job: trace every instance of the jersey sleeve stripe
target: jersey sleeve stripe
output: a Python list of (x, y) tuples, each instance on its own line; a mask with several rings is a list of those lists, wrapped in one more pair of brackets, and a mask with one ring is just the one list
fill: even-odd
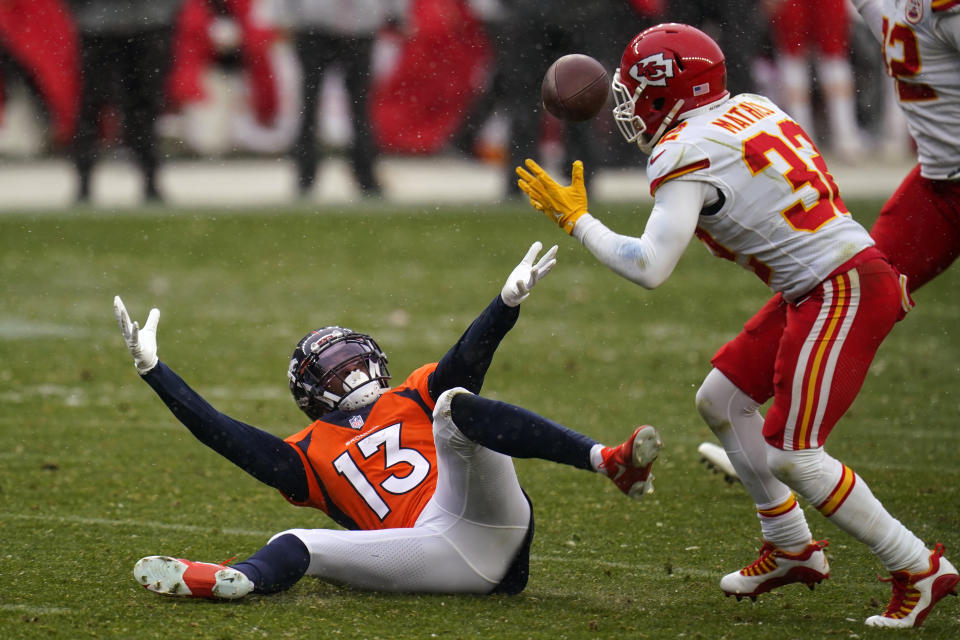
[(952, 8), (960, 5), (960, 0), (931, 0), (931, 7), (933, 12), (939, 12), (946, 11)]
[(653, 196), (656, 191), (663, 183), (698, 170), (705, 169), (710, 166), (710, 159), (705, 159), (680, 167), (652, 181), (650, 187), (650, 192)]

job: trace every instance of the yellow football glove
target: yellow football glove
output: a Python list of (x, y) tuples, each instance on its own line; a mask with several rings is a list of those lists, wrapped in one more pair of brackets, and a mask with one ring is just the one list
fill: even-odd
[(518, 187), (529, 196), (531, 205), (546, 215), (568, 234), (572, 234), (576, 222), (588, 209), (587, 195), (583, 175), (583, 164), (580, 160), (573, 162), (570, 186), (564, 187), (560, 185), (532, 159), (527, 159), (526, 164), (530, 172), (521, 167), (516, 167), (516, 172), (519, 177)]

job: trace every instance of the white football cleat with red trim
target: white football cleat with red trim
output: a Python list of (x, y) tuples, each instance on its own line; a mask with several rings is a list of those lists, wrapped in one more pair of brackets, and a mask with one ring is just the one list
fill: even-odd
[(956, 569), (943, 555), (944, 550), (943, 545), (938, 543), (930, 555), (930, 569), (925, 572), (912, 574), (907, 571), (892, 571), (890, 578), (881, 578), (881, 581), (890, 581), (893, 588), (892, 598), (884, 613), (866, 618), (865, 624), (872, 627), (903, 628), (919, 627), (937, 602), (947, 594), (957, 596), (956, 587), (960, 579)]
[(156, 593), (173, 596), (221, 599), (236, 599), (244, 597), (254, 589), (253, 583), (241, 572), (221, 564), (197, 562), (165, 556), (149, 556), (139, 560), (134, 567), (134, 575), (137, 581), (147, 589)]
[(800, 552), (791, 553), (778, 548), (768, 541), (763, 541), (758, 559), (750, 565), (738, 571), (728, 574), (721, 579), (720, 586), (727, 596), (734, 595), (739, 600), (745, 596), (755, 600), (758, 595), (784, 585), (798, 582), (806, 584), (811, 590), (818, 584), (829, 577), (829, 565), (823, 549), (829, 543), (825, 540), (812, 542)]

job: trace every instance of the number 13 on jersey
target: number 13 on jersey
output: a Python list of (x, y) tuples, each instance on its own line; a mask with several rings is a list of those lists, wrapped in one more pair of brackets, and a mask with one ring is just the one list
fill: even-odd
[[(381, 495), (381, 491), (394, 495), (401, 495), (413, 490), (427, 478), (431, 469), (431, 462), (416, 449), (401, 447), (401, 423), (396, 423), (373, 432), (355, 443), (362, 457), (359, 463), (352, 457), (350, 451), (345, 451), (332, 462), (337, 472), (346, 479), (364, 502), (382, 521), (390, 514), (390, 507)], [(360, 467), (369, 468), (373, 458), (382, 448), (383, 470), (394, 471), (378, 482), (372, 482)]]

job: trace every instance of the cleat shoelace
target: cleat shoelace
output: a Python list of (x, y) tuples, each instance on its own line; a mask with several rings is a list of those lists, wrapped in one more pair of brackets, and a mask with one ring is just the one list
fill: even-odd
[(913, 585), (918, 581), (926, 577), (933, 572), (939, 563), (938, 559), (944, 555), (944, 548), (941, 543), (937, 543), (931, 555), (931, 570), (925, 573), (911, 575), (907, 570), (891, 572), (890, 577), (879, 576), (879, 581), (891, 583), (893, 592), (891, 600), (882, 616), (893, 619), (901, 619), (909, 616), (919, 602), (922, 593)]
[(793, 560), (806, 560), (815, 552), (824, 548), (829, 544), (826, 540), (814, 541), (799, 553), (793, 554), (780, 550), (768, 541), (764, 541), (758, 558), (750, 565), (744, 568), (740, 572), (743, 576), (753, 577), (767, 574), (777, 569), (777, 557)]
[(750, 565), (741, 569), (741, 574), (748, 576), (756, 576), (768, 573), (776, 568), (776, 562), (772, 557), (777, 549), (770, 542), (765, 542), (761, 548), (759, 557)]
[(921, 593), (910, 583), (908, 572), (898, 572), (888, 577), (879, 577), (880, 582), (888, 582), (892, 584), (893, 596), (882, 616), (894, 619), (902, 619), (910, 614), (919, 601)]

